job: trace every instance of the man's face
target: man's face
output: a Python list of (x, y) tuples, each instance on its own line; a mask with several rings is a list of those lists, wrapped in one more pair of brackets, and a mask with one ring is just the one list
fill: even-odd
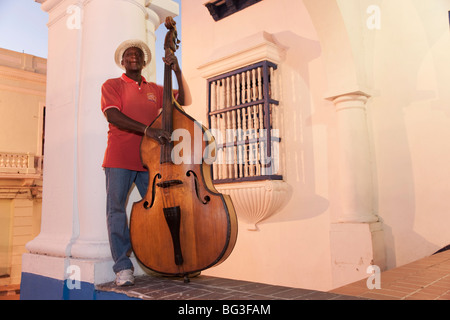
[(131, 47), (126, 50), (123, 55), (121, 63), (127, 71), (140, 71), (144, 68), (146, 63), (144, 60), (144, 54), (141, 49), (135, 47)]

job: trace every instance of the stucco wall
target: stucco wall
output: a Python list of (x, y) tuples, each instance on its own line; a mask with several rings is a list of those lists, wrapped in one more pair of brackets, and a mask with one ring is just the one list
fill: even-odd
[(212, 19), (202, 0), (189, 0), (182, 4), (182, 23), (183, 69), (195, 100), (187, 112), (206, 123), (207, 103), (206, 81), (198, 68), (220, 54), (220, 48), (231, 48), (242, 40), (261, 31), (271, 34), (276, 44), (285, 54), (280, 63), (283, 146), (281, 155), (285, 165), (284, 180), (290, 185), (291, 195), (282, 210), (260, 224), (260, 231), (252, 232), (241, 227), (235, 251), (222, 265), (206, 272), (215, 275), (317, 289), (329, 289), (332, 285), (330, 250), (330, 224), (336, 222), (342, 213), (339, 169), (337, 165), (339, 146), (336, 124), (337, 120), (335, 105), (325, 98), (359, 90), (371, 95), (366, 104), (367, 126), (370, 148), (368, 155), (371, 165), (373, 213), (378, 215), (383, 227), (387, 268), (391, 268), (431, 254), (450, 242), (447, 192), (450, 150), (448, 106), (450, 99), (446, 84), (450, 83), (450, 68), (448, 20), (449, 2), (444, 0), (425, 3), (421, 1), (281, 1), (265, 0), (217, 22)]

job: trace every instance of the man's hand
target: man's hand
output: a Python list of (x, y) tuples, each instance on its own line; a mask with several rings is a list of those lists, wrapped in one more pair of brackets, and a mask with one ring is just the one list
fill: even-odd
[(170, 66), (175, 73), (182, 71), (181, 70), (179, 66), (178, 60), (174, 53), (169, 53), (168, 52), (167, 57), (163, 57), (163, 62)]
[(161, 129), (157, 129), (151, 128), (148, 127), (145, 131), (147, 137), (151, 138), (157, 141), (161, 145), (169, 143), (171, 140), (171, 134), (168, 132)]
[(115, 108), (111, 108), (105, 111), (108, 122), (114, 125), (120, 129), (134, 132), (147, 135), (146, 136), (155, 140), (161, 144), (165, 144), (171, 141), (171, 134), (164, 130), (147, 127), (143, 124), (128, 117), (121, 112)]

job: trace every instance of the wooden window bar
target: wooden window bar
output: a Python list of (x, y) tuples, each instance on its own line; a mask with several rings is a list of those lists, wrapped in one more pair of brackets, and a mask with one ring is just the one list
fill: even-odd
[(216, 154), (216, 160), (213, 164), (213, 177), (214, 183), (223, 183), (262, 180), (282, 180), (282, 176), (279, 172), (279, 145), (281, 140), (278, 123), (279, 113), (279, 107), (276, 75), (277, 65), (268, 61), (262, 61), (237, 70), (208, 79), (208, 115), (209, 127), (215, 137), (217, 145)]

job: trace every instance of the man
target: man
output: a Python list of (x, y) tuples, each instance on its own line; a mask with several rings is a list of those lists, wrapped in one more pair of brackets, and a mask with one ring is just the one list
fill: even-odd
[[(134, 284), (133, 265), (129, 258), (131, 247), (126, 211), (126, 203), (128, 194), (134, 182), (142, 197), (146, 195), (148, 184), (148, 173), (141, 162), (140, 153), (140, 145), (143, 135), (156, 140), (161, 144), (166, 143), (170, 140), (171, 133), (149, 127), (162, 109), (163, 87), (149, 82), (141, 75), (142, 71), (151, 58), (151, 52), (147, 45), (139, 40), (128, 40), (119, 45), (115, 53), (116, 64), (126, 71), (120, 78), (110, 79), (103, 84), (102, 89), (101, 109), (109, 123), (108, 142), (103, 163), (106, 176), (107, 206), (107, 226), (111, 251), (114, 262), (113, 270), (116, 274), (116, 284), (121, 286)], [(177, 78), (178, 86), (177, 102), (181, 105), (190, 105), (190, 96), (188, 87), (182, 75), (176, 56), (172, 54), (164, 59), (165, 63), (171, 66)]]

